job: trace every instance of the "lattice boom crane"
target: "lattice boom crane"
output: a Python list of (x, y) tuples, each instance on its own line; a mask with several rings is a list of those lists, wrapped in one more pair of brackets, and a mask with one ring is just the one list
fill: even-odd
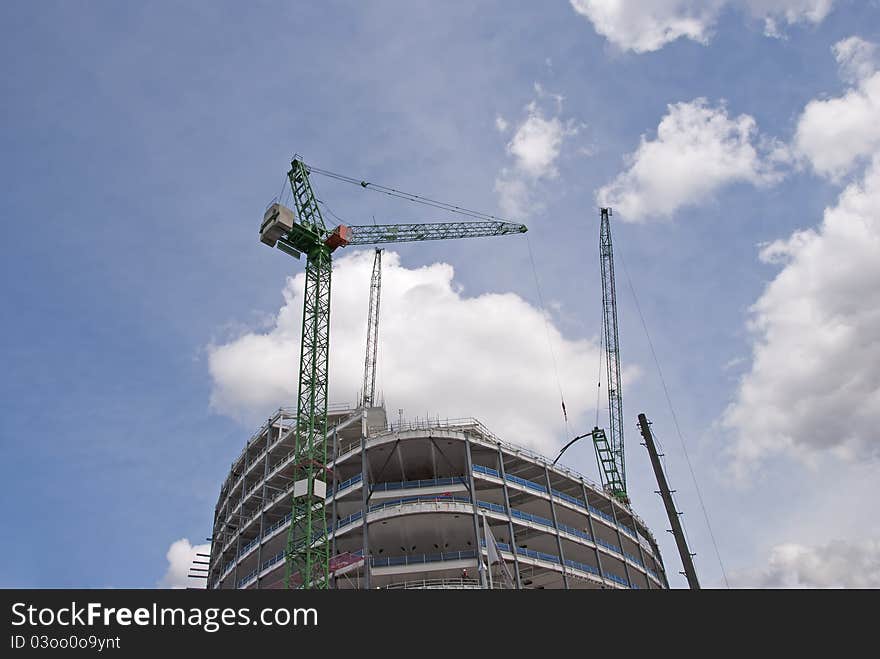
[(375, 251), (370, 290), (367, 330), (367, 338), (364, 376), (362, 392), (362, 407), (367, 408), (375, 405), (375, 392), (379, 322), (379, 311), (381, 295), (382, 249), (378, 248)]
[[(260, 229), (260, 241), (297, 258), (306, 254), (306, 274), (296, 419), (291, 520), (286, 551), (285, 587), (328, 588), (330, 563), (327, 522), (325, 508), (327, 464), (327, 409), (332, 251), (345, 246), (493, 236), (523, 233), (528, 229), (523, 225), (509, 222), (440, 202), (427, 204), (489, 221), (358, 226), (339, 225), (331, 231), (325, 226), (309, 177), (310, 167), (296, 157), (288, 174), (296, 213), (276, 202), (265, 213)], [(426, 199), (393, 191), (403, 198), (413, 201)], [(365, 188), (370, 184), (359, 182)]]
[(607, 383), (609, 410), (609, 432), (607, 437), (604, 430), (597, 427), (592, 432), (597, 457), (604, 486), (617, 498), (625, 503), (629, 501), (626, 489), (623, 418), (617, 309), (612, 242), (610, 224), (611, 208), (600, 208), (600, 236), (599, 245), (601, 269), (603, 308), (603, 327), (606, 351)]

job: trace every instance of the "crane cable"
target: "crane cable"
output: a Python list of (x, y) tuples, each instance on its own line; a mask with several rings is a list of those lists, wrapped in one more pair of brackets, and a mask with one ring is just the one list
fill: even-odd
[[(652, 435), (658, 450), (658, 457), (662, 464), (662, 468), (665, 474), (669, 475), (669, 470), (665, 456), (665, 448), (655, 429), (652, 430)], [(688, 547), (693, 547), (692, 543), (687, 530), (687, 526), (681, 525), (683, 534)], [(675, 493), (675, 490), (670, 490), (670, 495)], [(692, 553), (692, 556), (697, 555)], [(722, 567), (722, 573), (723, 571), (723, 565)]]
[(729, 589), (729, 584), (724, 566), (712, 528), (709, 517), (685, 443), (683, 436), (660, 364), (657, 356), (636, 294), (621, 250), (617, 248), (631, 294), (650, 348), (651, 354), (658, 373), (682, 449), (706, 524), (725, 585)]
[(429, 206), (450, 212), (480, 220), (499, 222), (512, 222), (511, 220), (481, 212), (472, 210), (453, 204), (406, 192), (393, 188), (365, 181), (312, 166), (304, 163), (309, 172), (319, 174), (340, 181), (356, 185), (364, 189), (413, 202)]
[(601, 380), (604, 351), (604, 323), (600, 323), (600, 332), (599, 355), (598, 366), (597, 389), (596, 416), (595, 427), (599, 427), (600, 404), (601, 394)]
[(529, 257), (536, 287), (541, 313), (544, 323), (548, 346), (554, 370), (557, 385), (560, 397), (565, 427), (567, 437), (571, 435), (569, 427), (566, 408), (555, 353), (553, 349), (548, 320), (534, 258), (532, 249), (528, 235), (526, 233), (526, 242), (528, 247)]

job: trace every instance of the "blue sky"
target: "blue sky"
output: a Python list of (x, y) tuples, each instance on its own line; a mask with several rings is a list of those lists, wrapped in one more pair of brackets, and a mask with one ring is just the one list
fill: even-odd
[[(839, 206), (847, 185), (871, 190), (872, 156), (880, 151), (870, 122), (851, 122), (864, 136), (844, 141), (807, 104), (841, 99), (832, 116), (859, 94), (873, 118), (871, 44), (880, 42), (880, 8), (876, 2), (729, 2), (698, 18), (703, 32), (651, 45), (626, 31), (627, 15), (603, 19), (602, 2), (423, 2), (229, 3), (7, 2), (0, 8), (2, 121), (3, 294), (0, 487), (13, 536), (0, 551), (0, 584), (11, 586), (153, 587), (164, 577), (168, 545), (182, 537), (198, 544), (209, 534), (216, 495), (230, 463), (272, 404), (242, 416), (217, 403), (216, 350), (251, 334), (270, 334), (286, 282), (302, 265), (264, 249), (256, 234), (265, 203), (280, 192), (294, 151), (318, 166), (494, 213), (514, 209), (530, 228), (529, 239), (401, 246), (397, 251), (404, 271), (447, 262), (462, 297), (508, 292), (539, 305), (527, 249), (532, 248), (554, 328), (584, 360), (599, 331), (601, 307), (597, 250), (597, 192), (637, 166), (640, 141), (659, 142), (658, 127), (676, 104), (709, 108), (681, 131), (747, 115), (755, 125), (734, 162), (704, 194), (684, 184), (668, 215), (614, 213), (615, 246), (635, 287), (697, 474), (729, 580), (738, 585), (880, 585), (880, 524), (868, 502), (877, 465), (877, 436), (864, 429), (880, 418), (876, 318), (843, 315), (849, 335), (827, 352), (857, 375), (816, 392), (816, 371), (795, 372), (781, 384), (755, 345), (786, 346), (787, 304), (831, 284), (838, 300), (851, 293), (869, 305), (880, 277), (868, 266), (850, 279), (812, 267), (811, 253), (790, 249), (785, 263), (759, 259), (760, 246), (821, 225), (826, 208)], [(625, 415), (648, 412), (666, 448), (669, 469), (706, 584), (724, 583), (626, 278), (618, 274), (623, 361), (639, 373), (624, 393)], [(446, 219), (321, 180), (317, 191), (337, 215), (351, 222)], [(627, 452), (635, 508), (655, 531), (671, 574), (678, 562), (644, 451), (631, 433)], [(825, 414), (827, 427), (812, 423), (793, 439), (778, 431), (774, 413), (799, 395)], [(650, 19), (667, 28), (701, 2), (655, 2)], [(564, 375), (563, 391), (595, 393), (595, 370)], [(857, 144), (833, 173), (822, 163), (827, 144)], [(880, 231), (868, 192), (862, 218), (868, 250)], [(855, 557), (877, 581), (859, 581), (839, 567), (840, 557)], [(572, 465), (595, 477), (594, 459), (585, 446), (570, 452)], [(751, 305), (766, 299), (763, 336), (748, 329)], [(444, 400), (443, 416), (482, 416), (455, 397)], [(679, 180), (697, 181), (718, 162), (689, 162)], [(498, 181), (514, 181), (526, 191), (527, 203), (513, 204)], [(788, 387), (793, 398), (741, 394), (743, 378), (759, 393)], [(630, 177), (620, 184), (649, 205), (655, 199)], [(535, 412), (553, 428), (560, 420), (556, 402)], [(749, 445), (744, 419), (751, 418), (763, 440)], [(592, 419), (596, 402), (583, 396), (580, 420)], [(846, 77), (847, 63), (866, 63), (858, 75)], [(725, 423), (725, 410), (739, 402), (739, 415)], [(823, 318), (793, 329), (800, 338)], [(813, 251), (832, 250), (821, 234)], [(854, 428), (837, 428), (855, 410)], [(540, 334), (532, 348), (550, 354)], [(526, 349), (511, 339), (507, 356)], [(854, 50), (833, 49), (851, 36)], [(519, 129), (541, 129), (531, 142)]]

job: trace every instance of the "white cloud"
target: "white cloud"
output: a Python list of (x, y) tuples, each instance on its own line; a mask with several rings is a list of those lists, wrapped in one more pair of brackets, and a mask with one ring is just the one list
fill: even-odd
[(512, 218), (524, 218), (543, 207), (533, 199), (532, 188), (526, 180), (508, 168), (503, 168), (495, 181), (495, 190), (498, 195), (500, 207), (503, 215)]
[(794, 143), (798, 153), (809, 161), (815, 171), (836, 181), (852, 171), (854, 167), (867, 159), (880, 147), (880, 73), (876, 71), (875, 46), (858, 38), (850, 38), (837, 43), (833, 48), (844, 78), (855, 83), (843, 96), (827, 99), (817, 99), (808, 103), (798, 121)]
[[(439, 263), (414, 269), (402, 267), (397, 253), (387, 252), (383, 260), (378, 383), (391, 411), (403, 408), (407, 417), (439, 414), (442, 418), (478, 417), (503, 439), (549, 452), (558, 447), (566, 436), (544, 318), (540, 312), (515, 294), (486, 294), (470, 298), (459, 292), (451, 265)], [(290, 405), (295, 397), (302, 305), (303, 274), (289, 280), (284, 292), (285, 303), (272, 330), (247, 334), (226, 344), (209, 347), (209, 367), (213, 382), (212, 405), (219, 411), (254, 423), (280, 404)], [(361, 384), (369, 278), (373, 260), (371, 251), (359, 251), (338, 259), (334, 264), (332, 307), (330, 391), (331, 401), (354, 402)], [(549, 329), (571, 424), (586, 420), (596, 395), (583, 374), (596, 371), (599, 355), (594, 341), (565, 339), (551, 323)], [(517, 240), (510, 237), (490, 239), (500, 241)], [(635, 369), (627, 369), (626, 376), (632, 378)]]
[(840, 68), (842, 77), (847, 81), (857, 83), (871, 76), (877, 69), (877, 48), (875, 44), (864, 40), (856, 36), (852, 36), (836, 43), (832, 48), (836, 60)]
[(537, 110), (531, 109), (528, 117), (518, 128), (507, 148), (509, 154), (514, 156), (516, 167), (530, 176), (537, 178), (543, 177), (552, 178), (558, 175), (554, 165), (559, 154), (563, 139), (566, 134), (566, 129), (557, 116), (546, 120)]
[[(167, 551), (168, 569), (159, 583), (159, 587), (170, 588), (185, 588), (190, 587), (205, 588), (205, 580), (191, 578), (187, 576), (194, 565), (193, 560), (207, 560), (203, 558), (197, 558), (196, 553), (208, 554), (210, 550), (210, 544), (197, 545), (193, 546), (188, 539), (184, 538), (172, 543)], [(194, 567), (206, 567), (200, 565)]]
[[(540, 181), (558, 178), (557, 162), (566, 139), (577, 134), (579, 129), (572, 120), (563, 121), (558, 115), (561, 111), (564, 99), (563, 95), (546, 92), (539, 83), (535, 83), (534, 88), (537, 98), (525, 107), (525, 117), (515, 128), (512, 136), (506, 147), (506, 151), (513, 161), (510, 167), (504, 167), (496, 178), (495, 188), (503, 214), (520, 220), (540, 210), (541, 204), (534, 199), (534, 192)], [(551, 98), (556, 106), (557, 115), (547, 119), (537, 100)], [(496, 119), (496, 128), (502, 129)], [(509, 126), (505, 120), (504, 130)]]
[(789, 25), (804, 23), (819, 24), (829, 14), (834, 4), (834, 0), (746, 0), (746, 6), (753, 16), (764, 21), (764, 34), (769, 37), (780, 38), (784, 36), (779, 27), (779, 23), (783, 21)]
[(707, 2), (699, 0), (570, 0), (575, 11), (590, 20), (596, 32), (623, 50), (631, 50), (638, 53), (654, 51), (679, 38), (684, 37), (704, 44), (708, 43), (710, 31), (725, 0), (711, 0)]
[(790, 25), (798, 23), (810, 23), (817, 24), (823, 21), (833, 8), (834, 0), (746, 0), (746, 4), (753, 15), (762, 18), (773, 18), (777, 20), (783, 20)]
[(623, 50), (631, 50), (638, 53), (655, 51), (680, 38), (686, 38), (702, 44), (709, 43), (713, 29), (723, 10), (729, 6), (739, 7), (763, 22), (767, 36), (782, 36), (777, 25), (781, 20), (790, 25), (797, 23), (820, 23), (833, 7), (833, 0), (569, 0), (576, 12), (590, 20), (596, 32)]
[(563, 123), (559, 117), (545, 118), (534, 101), (527, 106), (527, 117), (517, 128), (507, 147), (507, 151), (514, 159), (514, 167), (531, 178), (555, 178), (558, 174), (555, 165), (560, 153), (563, 141), (567, 136), (575, 134), (577, 130), (569, 123)]
[(781, 176), (775, 167), (776, 162), (786, 158), (785, 150), (779, 144), (759, 136), (755, 121), (749, 114), (731, 118), (723, 106), (711, 107), (705, 99), (700, 98), (671, 105), (658, 126), (656, 139), (649, 140), (643, 134), (639, 148), (627, 158), (629, 167), (612, 182), (597, 192), (599, 205), (613, 207), (625, 221), (640, 221), (652, 216), (662, 217), (671, 215), (682, 207), (703, 202), (724, 186), (738, 182), (745, 182), (761, 186), (777, 182)]
[(880, 588), (880, 541), (870, 539), (862, 541), (852, 541), (834, 540), (823, 546), (809, 546), (793, 543), (782, 544), (773, 547), (764, 566), (759, 569), (742, 571), (732, 576), (734, 584), (747, 587), (798, 588)]
[(509, 126), (508, 122), (504, 118), (502, 115), (496, 116), (495, 125), (498, 132), (502, 133), (506, 132)]
[(795, 232), (788, 240), (772, 242), (761, 251), (762, 260), (785, 265), (751, 309), (750, 328), (754, 336), (751, 369), (742, 379), (734, 400), (723, 415), (723, 424), (734, 432), (730, 448), (736, 469), (741, 475), (754, 464), (774, 454), (785, 453), (808, 461), (827, 450), (842, 459), (873, 459), (880, 455), (880, 339), (880, 154), (869, 168), (863, 182), (852, 184), (843, 191), (836, 206), (827, 210), (819, 228)]

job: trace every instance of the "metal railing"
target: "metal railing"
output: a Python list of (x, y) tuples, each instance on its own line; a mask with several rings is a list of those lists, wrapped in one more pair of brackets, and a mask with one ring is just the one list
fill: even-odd
[(622, 555), (622, 549), (617, 545), (606, 541), (600, 538), (595, 538), (595, 542), (600, 545), (604, 547), (617, 553)]
[(466, 484), (462, 475), (455, 477), (450, 477), (393, 482), (377, 483), (373, 485), (373, 491), (388, 491), (392, 490), (438, 486), (451, 485), (459, 485)]
[(395, 583), (382, 587), (385, 589), (482, 589), (483, 587), (477, 579), (459, 578), (450, 578), (448, 579), (435, 579), (415, 581), (408, 581)]
[[(552, 530), (556, 529), (594, 543), (624, 556), (645, 569), (644, 563), (638, 557), (623, 551), (620, 546), (592, 536), (586, 531), (561, 523), (554, 527), (553, 520), (515, 509), (510, 509), (510, 517), (534, 523)], [(416, 503), (471, 503), (470, 498), (447, 495), (418, 495), (374, 504), (368, 508), (368, 512)], [(241, 548), (236, 557), (228, 562), (221, 573), (223, 579), (234, 566), (235, 561), (247, 554), (260, 540), (268, 537), (277, 529), (289, 523), (292, 515), (289, 513), (265, 529), (262, 535), (254, 538)], [(337, 521), (336, 525), (328, 524), (328, 532), (338, 530), (361, 519), (363, 515), (362, 511), (358, 511)], [(478, 500), (477, 505), (481, 508), (507, 516), (507, 509), (502, 505)], [(408, 481), (408, 483), (416, 483), (420, 482), (434, 484), (434, 480), (448, 480), (452, 481), (456, 479), (433, 479), (426, 481)], [(544, 559), (559, 562), (558, 557), (546, 558), (547, 554)]]
[[(470, 498), (444, 495), (419, 495), (384, 502), (370, 506), (367, 510), (368, 513), (383, 509), (410, 504), (423, 503), (460, 503), (471, 504)], [(338, 521), (335, 526), (328, 524), (328, 531), (333, 530), (337, 530), (354, 522), (360, 519), (363, 515), (363, 511), (358, 511)]]
[[(551, 494), (587, 510), (610, 523), (637, 541), (638, 537), (634, 531), (625, 525), (617, 522), (613, 516), (576, 498), (551, 488)], [(538, 483), (507, 474), (506, 480), (530, 489), (547, 494), (547, 488)], [(512, 510), (512, 515), (524, 519), (553, 527), (552, 521), (523, 513), (517, 515), (518, 511)], [(475, 473), (501, 478), (501, 474), (497, 470), (481, 465), (474, 464), (473, 469)], [(593, 539), (588, 533), (560, 523), (559, 528), (589, 540)], [(611, 545), (617, 552), (621, 554), (621, 549), (615, 545)], [(504, 512), (502, 509), (495, 512)]]
[(447, 552), (443, 552), (427, 554), (410, 554), (398, 556), (389, 556), (383, 557), (373, 556), (370, 564), (374, 567), (384, 567), (423, 564), (427, 563), (475, 559), (477, 555), (475, 550), (464, 550), (466, 551)]
[(573, 559), (565, 559), (565, 565), (581, 571), (596, 575), (601, 576), (599, 570), (595, 567), (591, 565), (572, 560)]

